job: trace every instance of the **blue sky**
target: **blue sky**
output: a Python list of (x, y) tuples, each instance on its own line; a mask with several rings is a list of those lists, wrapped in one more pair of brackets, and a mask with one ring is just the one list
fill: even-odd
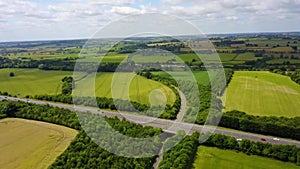
[(0, 0), (0, 41), (32, 40), (89, 38), (96, 32), (104, 26), (111, 22), (128, 15), (155, 12), (176, 16), (186, 20), (194, 24), (204, 33), (224, 33), (249, 32), (300, 31), (300, 0), (197, 0), (107, 0), (43, 0)]

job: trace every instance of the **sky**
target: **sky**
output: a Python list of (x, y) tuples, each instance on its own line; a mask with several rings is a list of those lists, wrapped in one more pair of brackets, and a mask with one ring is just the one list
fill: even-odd
[(44, 40), (89, 38), (94, 35), (97, 31), (106, 25), (125, 16), (149, 13), (160, 13), (175, 16), (185, 20), (197, 26), (205, 34), (226, 33), (267, 32), (279, 32), (300, 31), (300, 0), (0, 0), (0, 41)]

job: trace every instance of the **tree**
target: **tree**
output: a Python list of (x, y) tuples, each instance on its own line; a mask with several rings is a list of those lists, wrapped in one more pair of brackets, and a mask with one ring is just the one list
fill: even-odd
[(297, 156), (297, 165), (299, 165), (300, 167), (300, 151), (298, 151)]
[(10, 72), (9, 75), (10, 77), (14, 77), (15, 76), (14, 72)]

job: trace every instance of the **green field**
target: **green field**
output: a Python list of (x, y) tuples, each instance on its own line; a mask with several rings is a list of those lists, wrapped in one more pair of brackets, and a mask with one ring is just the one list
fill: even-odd
[(237, 60), (247, 61), (252, 60), (256, 60), (259, 58), (255, 57), (254, 53), (248, 52), (246, 53), (240, 54), (234, 59)]
[[(66, 76), (72, 76), (74, 72), (62, 71), (44, 71), (36, 69), (0, 69), (0, 91), (6, 91), (11, 94), (16, 95), (20, 94), (21, 97), (25, 97), (27, 95), (50, 94), (57, 94), (61, 93), (61, 88), (62, 84), (61, 79)], [(164, 93), (166, 97), (164, 99), (159, 91), (154, 91), (151, 98), (156, 102), (161, 102), (165, 100), (172, 105), (176, 98), (174, 92), (170, 88), (155, 81), (146, 79), (145, 77), (136, 76), (130, 84), (129, 96), (133, 101), (137, 101), (143, 103), (149, 103), (149, 95), (152, 91), (156, 89), (160, 89)], [(90, 87), (89, 85), (95, 82), (96, 96), (107, 97), (111, 97), (111, 85), (113, 73), (97, 73), (96, 80), (90, 78), (89, 76), (83, 80), (77, 83), (89, 86), (83, 88), (77, 87), (84, 90), (82, 92), (84, 96), (92, 96), (95, 94), (86, 92)], [(124, 93), (125, 81), (121, 79), (120, 82), (114, 91), (121, 97), (119, 98), (124, 98)], [(135, 75), (132, 73), (116, 73), (126, 77), (129, 75)], [(9, 72), (14, 72), (15, 76), (13, 77), (9, 77)], [(82, 73), (78, 75), (82, 77)]]
[[(78, 92), (75, 87), (75, 96), (84, 96), (93, 95), (94, 90), (90, 90), (91, 88), (91, 84), (95, 85), (95, 92), (97, 96), (112, 98), (112, 94), (111, 91), (113, 87), (114, 98), (118, 98), (125, 99), (129, 97), (131, 101), (132, 100), (142, 103), (149, 103), (149, 96), (151, 96), (151, 100), (153, 100), (155, 104), (161, 103), (166, 101), (170, 104), (174, 103), (176, 97), (173, 91), (168, 87), (158, 82), (144, 78), (145, 77), (137, 76), (132, 73), (117, 73), (113, 82), (114, 73), (97, 73), (96, 80), (94, 80), (91, 75), (87, 77), (82, 81), (78, 82), (77, 86)], [(132, 75), (133, 79), (130, 84), (128, 91), (127, 81), (128, 81), (127, 77), (131, 77)], [(162, 97), (161, 92), (166, 96)], [(157, 91), (159, 90), (162, 92)]]
[[(180, 63), (180, 60), (175, 55), (159, 56), (143, 56), (135, 55), (130, 59), (136, 63), (165, 63), (169, 61), (170, 62)], [(181, 63), (183, 63), (182, 60)]]
[[(200, 62), (202, 60), (195, 54), (179, 54), (178, 56), (185, 62), (192, 62), (193, 58), (196, 62)], [(220, 53), (218, 54), (221, 61), (224, 62), (232, 61), (236, 56), (236, 54), (235, 54)], [(209, 61), (210, 60), (209, 58), (211, 57), (213, 61), (216, 60), (216, 56), (218, 55), (213, 54), (215, 55), (204, 55), (203, 58), (204, 59)]]
[[(48, 94), (59, 94), (61, 91), (61, 87), (62, 83), (61, 80), (63, 77), (72, 75), (72, 72), (60, 71), (44, 71), (36, 69), (0, 69), (0, 91), (5, 91), (13, 95), (18, 95), (19, 93), (21, 97), (23, 97), (27, 95)], [(13, 77), (9, 77), (9, 72), (14, 72), (15, 76)]]
[(11, 55), (8, 57), (12, 59), (21, 58), (29, 58), (37, 60), (42, 59), (48, 59), (65, 58), (74, 58), (78, 57), (78, 54), (29, 54), (31, 55), (27, 54), (19, 54), (15, 55)]
[(300, 62), (300, 60), (296, 59), (275, 59), (267, 61), (267, 64), (283, 64), (285, 62), (289, 62), (291, 64), (299, 64)]
[(260, 72), (240, 71), (236, 71), (229, 85), (223, 98), (226, 97), (225, 111), (234, 110), (239, 110), (253, 115), (270, 116), (272, 115), (277, 116), (281, 116), (292, 117), (300, 115), (300, 85), (299, 85), (292, 81), (289, 77), (281, 75), (268, 72)]
[(49, 166), (55, 161), (56, 157), (60, 155), (69, 145), (72, 140), (76, 135), (77, 131), (69, 128), (48, 123), (21, 119), (4, 119), (0, 121), (0, 164), (1, 168), (10, 169), (26, 169), (30, 168), (41, 169), (47, 168)]
[[(258, 44), (258, 46), (265, 47), (267, 44), (270, 47), (279, 45), (282, 46), (286, 46), (286, 45), (289, 41), (291, 46), (296, 46), (300, 47), (300, 43), (298, 43), (297, 40), (287, 39), (277, 39), (273, 38), (275, 39), (259, 38), (250, 38), (249, 41), (249, 43), (256, 44)], [(294, 43), (295, 40), (297, 43)]]
[(262, 157), (256, 156), (251, 156), (233, 151), (229, 150), (221, 150), (221, 149), (202, 146), (201, 145), (198, 149), (197, 156), (195, 161), (193, 165), (195, 169), (300, 169), (300, 166), (296, 166), (296, 165), (291, 163), (287, 163)]
[[(207, 71), (193, 71), (194, 79), (199, 83), (197, 84), (202, 84), (206, 85), (210, 84), (210, 78)], [(186, 73), (188, 72), (173, 71), (169, 73), (173, 74), (171, 75), (174, 77), (178, 78), (180, 80), (185, 80), (183, 81), (191, 80), (191, 77), (186, 75), (190, 75)], [(158, 75), (164, 77), (170, 77), (170, 75), (166, 72), (162, 72), (162, 71), (160, 72), (152, 72), (153, 74)], [(216, 71), (211, 71), (212, 80), (215, 76), (216, 76), (218, 72)]]

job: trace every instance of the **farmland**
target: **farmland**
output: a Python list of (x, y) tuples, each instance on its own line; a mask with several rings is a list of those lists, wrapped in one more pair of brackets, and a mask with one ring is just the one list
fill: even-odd
[[(50, 94), (57, 94), (61, 93), (62, 82), (61, 81), (63, 77), (68, 76), (72, 76), (74, 72), (62, 71), (44, 71), (36, 69), (0, 69), (0, 91), (5, 91), (13, 95), (18, 95), (24, 97), (27, 95)], [(175, 101), (175, 95), (171, 89), (157, 82), (138, 76), (136, 76), (130, 85), (129, 96), (132, 100), (137, 101), (143, 103), (149, 103), (149, 95), (154, 89), (159, 89), (166, 94), (166, 98), (162, 97), (160, 92), (153, 92), (152, 98), (158, 102), (166, 101), (171, 104)], [(111, 84), (113, 76), (113, 73), (97, 73), (95, 89), (96, 89), (96, 96), (105, 97), (111, 97)], [(121, 94), (125, 89), (126, 84), (122, 80), (118, 85), (114, 91), (115, 92)], [(77, 85), (89, 85), (94, 83), (94, 80), (89, 76), (85, 79), (80, 81)], [(84, 87), (79, 86), (80, 89), (84, 88), (83, 93), (85, 93), (84, 96), (94, 96), (94, 90), (88, 94), (86, 90), (90, 88), (90, 86)], [(10, 72), (14, 72), (15, 76), (10, 78), (9, 74)], [(125, 77), (130, 75), (134, 75), (133, 73), (129, 74), (124, 73)], [(123, 95), (117, 98), (123, 98), (126, 96)], [(78, 74), (81, 76), (81, 73)]]
[(225, 111), (234, 110), (239, 110), (253, 115), (268, 116), (281, 116), (292, 117), (299, 116), (300, 112), (299, 108), (300, 96), (300, 86), (294, 82), (290, 80), (287, 76), (280, 75), (267, 72), (261, 72), (237, 71), (234, 75), (232, 80), (229, 85), (226, 91), (226, 98)]
[[(196, 117), (196, 125), (210, 124), (217, 121), (219, 116), (218, 110), (223, 109), (224, 113), (219, 124), (222, 128), (215, 131), (229, 136), (215, 134), (203, 144), (221, 149), (202, 146), (198, 147), (198, 134), (194, 133), (194, 137), (178, 144), (179, 146), (157, 158), (157, 166), (160, 158), (164, 157), (160, 164), (165, 164), (163, 168), (191, 168), (232, 169), (238, 168), (251, 169), (275, 169), (279, 168), (300, 169), (300, 148), (286, 145), (270, 145), (274, 144), (291, 144), (299, 147), (299, 135), (300, 71), (300, 33), (273, 33), (267, 34), (261, 33), (247, 34), (226, 34), (209, 36), (214, 46), (212, 51), (208, 43), (203, 43), (203, 39), (193, 35), (183, 37), (183, 43), (172, 37), (143, 37), (119, 39), (92, 39), (90, 45), (85, 46), (86, 39), (74, 40), (11, 42), (0, 43), (0, 88), (1, 94), (0, 117), (5, 119), (0, 121), (0, 168), (46, 168), (53, 163), (50, 168), (125, 168), (152, 168), (156, 157), (146, 158), (124, 158), (98, 146), (82, 131), (75, 112), (65, 109), (56, 108), (48, 105), (70, 108), (70, 106), (51, 102), (72, 104), (72, 96), (97, 96), (106, 98), (97, 98), (98, 109), (91, 112), (111, 116), (116, 115), (116, 109), (126, 112), (137, 112), (130, 108), (130, 102), (123, 100), (131, 100), (136, 109), (142, 111), (131, 115), (129, 120), (144, 123), (148, 118), (139, 115), (153, 116), (168, 120), (158, 120), (144, 127), (115, 119), (107, 120), (111, 126), (127, 136), (140, 138), (156, 135), (164, 128), (181, 120), (183, 114), (183, 124), (175, 126), (174, 130), (183, 129), (192, 122), (191, 117)], [(176, 94), (168, 85), (176, 85), (166, 70), (176, 79), (186, 81), (192, 80), (187, 69), (191, 70), (199, 86), (200, 102), (190, 105), (189, 100), (197, 101), (197, 97), (191, 94), (198, 94), (192, 83), (182, 83), (184, 88), (179, 87), (186, 95), (182, 96), (180, 91)], [(148, 148), (139, 144), (131, 148), (118, 139), (103, 139), (100, 142), (112, 145), (119, 150), (128, 150), (134, 152), (136, 147), (142, 147), (144, 152)], [(147, 110), (150, 104), (159, 105), (170, 104), (160, 115), (155, 106), (154, 114)], [(87, 98), (79, 98), (78, 104), (92, 107), (94, 100)], [(227, 87), (221, 85), (222, 67), (229, 83)], [(67, 128), (49, 124), (49, 122), (70, 127), (79, 131), (77, 137), (70, 142), (77, 132)], [(79, 61), (78, 70), (88, 69), (73, 76), (74, 64)], [(99, 127), (108, 127), (98, 123), (89, 129), (95, 131)], [(123, 99), (118, 107), (111, 98)], [(14, 118), (25, 118), (43, 121), (42, 122), (23, 120)], [(98, 66), (97, 73), (93, 74), (93, 65)], [(117, 73), (113, 73), (117, 67), (125, 68)], [(63, 136), (67, 136), (68, 140), (60, 144)], [(90, 111), (90, 107), (82, 107), (82, 110)], [(195, 47), (197, 51), (193, 51), (187, 45)], [(73, 136), (68, 135), (69, 130), (74, 132)], [(27, 99), (17, 99), (13, 97), (25, 97)], [(223, 67), (217, 65), (221, 60)], [(159, 127), (153, 130), (150, 126)], [(20, 100), (24, 102), (16, 102), (12, 100)], [(194, 158), (198, 148), (198, 156)], [(195, 53), (201, 54), (200, 59)], [(13, 96), (7, 97), (7, 92)], [(193, 107), (199, 106), (199, 111)], [(212, 71), (209, 75), (206, 70)], [(106, 109), (103, 114), (101, 109)], [(123, 115), (122, 111), (117, 115)], [(56, 159), (64, 150), (64, 153)], [(69, 149), (65, 150), (70, 143)]]
[(42, 168), (46, 168), (51, 165), (60, 154), (67, 148), (71, 141), (76, 135), (77, 131), (65, 127), (47, 123), (27, 120), (19, 119), (4, 119), (0, 121), (0, 157), (0, 164), (1, 168), (12, 169)]
[[(68, 76), (72, 75), (72, 72), (58, 71), (43, 71), (35, 69), (1, 69), (0, 72), (0, 91), (5, 91), (13, 95), (19, 95), (23, 97), (27, 95), (44, 94), (59, 94), (61, 91), (61, 80), (64, 76)], [(14, 72), (15, 76), (13, 77), (9, 77), (9, 72)]]
[[(137, 76), (133, 76), (136, 74), (130, 73), (116, 73), (114, 78), (114, 73), (97, 73), (95, 83), (95, 89), (96, 96), (105, 97), (111, 98), (113, 96), (111, 92), (113, 87), (113, 93), (115, 97), (113, 98), (127, 99), (128, 97), (132, 100), (142, 103), (149, 103), (149, 96), (151, 96), (151, 100), (155, 101), (157, 103), (166, 102), (171, 104), (176, 100), (175, 95), (173, 91), (169, 88), (156, 81), (149, 80), (143, 77)], [(79, 91), (75, 90), (75, 95), (91, 96), (94, 92), (94, 90), (89, 90), (92, 83), (93, 85), (93, 80), (92, 76), (88, 76), (82, 81), (78, 82), (78, 87)], [(129, 92), (126, 92), (128, 88), (126, 79), (129, 77), (133, 77), (129, 87)], [(156, 90), (162, 91), (166, 97), (161, 97), (162, 93)]]
[(202, 146), (201, 145), (198, 149), (197, 156), (195, 161), (193, 165), (194, 165), (195, 169), (250, 169), (280, 169), (284, 168), (293, 169), (300, 169), (300, 167), (295, 165), (291, 163), (287, 163), (262, 157), (254, 156), (249, 156), (245, 154), (229, 150), (221, 150), (221, 149)]
[[(207, 71), (193, 71), (194, 79), (200, 84), (206, 85), (210, 84), (210, 78)], [(188, 74), (185, 72), (175, 71), (171, 71), (173, 72), (170, 72), (172, 76), (178, 78), (178, 79), (186, 81), (187, 80), (191, 80), (191, 77), (186, 75)], [(153, 74), (158, 75), (164, 77), (166, 77), (171, 76), (166, 72), (153, 72)], [(215, 76), (216, 76), (218, 72), (216, 71), (211, 71), (212, 80)]]

